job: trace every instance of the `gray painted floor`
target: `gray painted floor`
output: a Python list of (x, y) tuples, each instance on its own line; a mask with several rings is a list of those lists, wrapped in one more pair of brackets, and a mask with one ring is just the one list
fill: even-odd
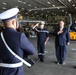
[[(45, 53), (45, 62), (43, 62), (35, 61), (37, 58), (37, 54), (33, 56), (30, 57), (36, 62), (35, 63), (35, 65), (33, 67), (29, 68), (28, 69), (26, 65), (24, 65), (24, 69), (25, 75), (76, 75), (76, 67), (75, 69), (76, 63), (76, 41), (71, 41), (69, 46), (67, 48), (66, 65), (62, 66), (64, 65), (58, 65), (54, 62), (56, 62), (55, 52), (54, 41), (54, 37), (50, 37), (50, 39), (46, 46)], [(36, 39), (30, 39), (31, 41), (35, 46), (36, 48)]]

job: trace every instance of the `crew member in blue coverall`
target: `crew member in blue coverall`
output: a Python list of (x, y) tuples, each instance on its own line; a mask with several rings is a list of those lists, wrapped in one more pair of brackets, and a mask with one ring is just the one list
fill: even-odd
[[(48, 31), (44, 28), (44, 24), (46, 24), (42, 21), (41, 23), (37, 23), (37, 24), (33, 26), (33, 31), (34, 29), (37, 33), (37, 43), (38, 55), (38, 60), (42, 62), (44, 62), (44, 56), (45, 54), (44, 49), (45, 51), (45, 46), (49, 39), (49, 31)], [(36, 28), (36, 27), (40, 25), (40, 28)]]

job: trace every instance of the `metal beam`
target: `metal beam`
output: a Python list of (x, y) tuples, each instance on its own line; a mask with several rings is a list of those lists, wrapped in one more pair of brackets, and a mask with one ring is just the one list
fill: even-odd
[(66, 7), (68, 7), (61, 1), (63, 0), (57, 0)]
[(46, 8), (42, 8), (30, 9), (28, 9), (32, 11), (37, 10), (41, 10), (50, 9), (54, 9), (63, 8), (67, 8), (63, 6), (59, 6), (57, 7), (52, 7)]

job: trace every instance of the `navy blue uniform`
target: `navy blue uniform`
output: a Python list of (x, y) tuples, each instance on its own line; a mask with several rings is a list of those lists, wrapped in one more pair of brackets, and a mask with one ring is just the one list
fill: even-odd
[[(6, 41), (9, 47), (18, 55), (23, 58), (24, 55), (31, 55), (35, 54), (36, 51), (34, 47), (28, 40), (24, 33), (18, 32), (15, 30), (11, 28), (6, 28), (3, 30), (3, 34)], [(21, 62), (21, 61), (13, 56), (8, 50), (4, 44), (1, 38), (1, 35), (0, 37), (0, 62), (3, 63), (9, 63), (9, 64)], [(22, 65), (21, 67), (14, 68), (10, 68), (0, 67), (0, 75), (24, 75), (23, 69)]]
[(70, 27), (71, 30), (76, 32), (76, 23), (73, 23)]
[(37, 44), (38, 54), (38, 58), (43, 61), (44, 57), (44, 53), (45, 45), (46, 38), (49, 37), (49, 33), (46, 29), (34, 28), (34, 29), (37, 33)]
[(67, 48), (66, 50), (67, 43), (70, 41), (69, 30), (67, 28), (63, 28), (63, 33), (59, 34), (57, 34), (59, 30), (59, 29), (60, 28), (56, 29), (55, 33), (56, 35), (55, 39), (55, 43), (56, 55), (57, 61), (61, 63), (61, 65), (64, 61), (66, 56), (66, 52)]

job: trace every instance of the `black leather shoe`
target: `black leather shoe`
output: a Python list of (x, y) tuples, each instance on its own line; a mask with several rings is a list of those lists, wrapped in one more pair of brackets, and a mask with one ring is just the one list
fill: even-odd
[(40, 59), (41, 62), (44, 62), (44, 59)]

